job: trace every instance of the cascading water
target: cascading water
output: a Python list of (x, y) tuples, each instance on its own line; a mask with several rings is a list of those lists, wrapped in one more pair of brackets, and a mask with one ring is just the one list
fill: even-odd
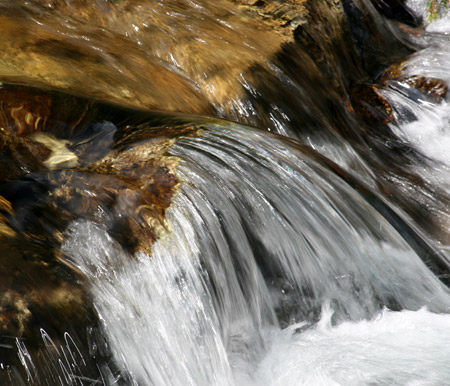
[[(355, 385), (412, 384), (439, 384), (446, 381), (450, 372), (441, 359), (450, 353), (445, 335), (450, 329), (448, 316), (430, 313), (447, 311), (450, 306), (450, 294), (392, 227), (356, 193), (308, 156), (289, 144), (249, 129), (211, 127), (199, 137), (181, 139), (169, 151), (181, 159), (177, 172), (181, 185), (167, 217), (167, 233), (153, 246), (152, 257), (142, 254), (131, 257), (109, 236), (104, 228), (91, 222), (77, 221), (71, 225), (63, 250), (91, 281), (94, 304), (101, 318), (103, 330), (118, 363), (137, 384), (174, 385), (268, 385), (289, 384), (312, 385), (349, 384)], [(421, 359), (421, 350), (437, 354), (431, 359)], [(395, 313), (384, 308), (414, 310)], [(419, 327), (423, 320), (431, 326)], [(381, 343), (383, 352), (377, 352)]]
[[(35, 142), (51, 145), (45, 169), (27, 170), (15, 180), (0, 181), (0, 237), (5, 216), (13, 217), (12, 232), (28, 232), (37, 240), (32, 247), (58, 243), (56, 271), (78, 290), (81, 286), (94, 310), (82, 322), (88, 325), (87, 342), (66, 330), (62, 337), (54, 336), (39, 324), (40, 345), (15, 336), (0, 340), (0, 383), (7, 385), (139, 385), (172, 386), (378, 385), (448, 385), (450, 377), (450, 292), (448, 282), (450, 213), (447, 209), (450, 161), (446, 149), (450, 111), (447, 100), (432, 101), (400, 78), (387, 81), (375, 91), (391, 104), (393, 119), (386, 123), (391, 135), (387, 141), (377, 133), (361, 130), (345, 87), (362, 81), (359, 73), (333, 79), (336, 90), (327, 95), (327, 79), (338, 75), (326, 60), (316, 64), (288, 39), (285, 29), (269, 46), (259, 38), (272, 28), (266, 25), (252, 35), (254, 5), (265, 19), (284, 13), (282, 26), (294, 31), (296, 41), (302, 41), (304, 34), (317, 38), (313, 29), (302, 30), (303, 21), (289, 16), (303, 8), (303, 4), (286, 13), (281, 2), (245, 2), (233, 13), (223, 1), (210, 6), (204, 1), (137, 3), (142, 12), (134, 25), (109, 4), (96, 3), (95, 13), (103, 8), (105, 18), (99, 17), (97, 30), (85, 24), (90, 12), (65, 19), (62, 12), (55, 17), (55, 28), (44, 25), (49, 9), (73, 5), (53, 0), (48, 6), (36, 1), (22, 4), (19, 26), (31, 19), (33, 29), (46, 36), (36, 46), (50, 47), (59, 64), (76, 58), (84, 60), (95, 51), (95, 59), (86, 69), (78, 68), (64, 80), (76, 92), (79, 80), (99, 73), (120, 81), (117, 96), (108, 91), (108, 82), (96, 84), (87, 94), (138, 107), (147, 106), (175, 111), (193, 97), (189, 112), (211, 112), (202, 97), (209, 100), (216, 115), (295, 137), (291, 139), (231, 122), (195, 117), (169, 118), (126, 109), (131, 124), (111, 105), (97, 107), (99, 118), (85, 105), (65, 123), (49, 120), (47, 131), (65, 131), (60, 139), (48, 134), (32, 137)], [(445, 70), (449, 62), (444, 20), (428, 26), (429, 32), (404, 40), (418, 46), (437, 44), (411, 56), (403, 67), (403, 77), (422, 75), (450, 81)], [(11, 308), (18, 314), (17, 332), (30, 317), (26, 302), (44, 303), (33, 291), (28, 299), (14, 303), (15, 287), (0, 297), (0, 327), (8, 326)], [(163, 101), (164, 89), (142, 81), (145, 71), (137, 65), (141, 59), (183, 90), (182, 97), (173, 91)], [(185, 34), (200, 58), (206, 43), (217, 45), (213, 56), (194, 66), (174, 37)], [(355, 24), (351, 37), (362, 45), (365, 38), (352, 2), (344, 1), (342, 7)], [(51, 242), (36, 231), (44, 207), (59, 213), (65, 222), (60, 226), (47, 215), (44, 229)], [(371, 4), (360, 1), (385, 33), (401, 34), (375, 12)], [(308, 71), (303, 78), (282, 61), (291, 54)], [(330, 54), (344, 68), (364, 53)], [(420, 223), (417, 206), (435, 216), (429, 226)], [(131, 65), (117, 55), (122, 44), (130, 48)], [(16, 259), (17, 244), (9, 243), (0, 250)], [(23, 121), (37, 131), (39, 121), (25, 114)], [(154, 31), (144, 16), (150, 16), (162, 24)], [(139, 225), (144, 213), (148, 215), (151, 231)], [(13, 106), (10, 112), (16, 124), (22, 107)], [(118, 40), (117, 46), (107, 47), (109, 32)], [(233, 57), (233, 63), (213, 67), (226, 56)], [(153, 204), (154, 196), (168, 198), (169, 204)], [(40, 82), (50, 75), (45, 66), (40, 66)], [(34, 263), (38, 248), (23, 256)], [(133, 239), (137, 228), (147, 246)], [(85, 130), (71, 132), (72, 119)], [(4, 9), (17, 9), (6, 0), (0, 3)], [(135, 172), (149, 173), (142, 184)], [(409, 6), (420, 11), (423, 5), (412, 1)], [(311, 52), (324, 50), (315, 40)], [(202, 15), (198, 20), (185, 24), (192, 15)], [(61, 109), (75, 99), (64, 97)], [(47, 64), (38, 49), (32, 54)], [(8, 363), (13, 351), (18, 365)], [(74, 165), (57, 161), (68, 156)], [(59, 51), (58, 39), (69, 44)], [(47, 267), (52, 264), (44, 259), (37, 265)], [(23, 36), (25, 50), (33, 45)], [(16, 192), (26, 192), (26, 198), (16, 198)], [(29, 71), (17, 66), (15, 75)], [(30, 272), (18, 263), (16, 271)], [(60, 290), (52, 298), (68, 296)], [(32, 285), (40, 278), (29, 274)], [(146, 99), (147, 87), (154, 93)], [(77, 306), (76, 295), (69, 305)], [(405, 151), (391, 155), (392, 149)], [(4, 73), (0, 54), (0, 73)]]

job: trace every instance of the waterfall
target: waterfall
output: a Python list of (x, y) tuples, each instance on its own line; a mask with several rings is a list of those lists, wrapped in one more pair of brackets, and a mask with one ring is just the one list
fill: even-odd
[[(72, 223), (63, 251), (91, 280), (94, 305), (99, 313), (105, 335), (117, 361), (136, 384), (175, 385), (212, 385), (343, 384), (404, 384), (415, 381), (444, 382), (450, 373), (440, 359), (448, 352), (446, 339), (441, 340), (435, 328), (443, 334), (449, 329), (447, 316), (430, 312), (447, 312), (450, 306), (450, 294), (391, 225), (356, 193), (312, 158), (279, 138), (268, 137), (252, 129), (235, 126), (227, 128), (212, 126), (199, 137), (183, 138), (169, 151), (182, 160), (177, 169), (181, 185), (167, 216), (167, 233), (153, 247), (151, 257), (143, 254), (131, 257), (110, 237), (102, 226), (84, 220)], [(404, 343), (395, 342), (385, 354), (374, 354), (374, 364), (366, 359), (379, 343), (397, 334)], [(419, 358), (421, 349), (439, 352), (434, 364)], [(401, 356), (404, 349), (408, 353), (392, 365), (387, 358)], [(409, 345), (419, 344), (417, 356), (410, 353)], [(361, 366), (352, 374), (345, 374), (348, 366)], [(420, 327), (422, 320), (432, 323), (432, 327)], [(315, 363), (315, 371), (308, 369), (308, 363)], [(412, 369), (403, 370), (405, 360)], [(332, 345), (332, 354), (323, 348)], [(397, 314), (390, 310), (409, 310)], [(416, 344), (409, 341), (412, 333)]]
[[(21, 2), (0, 1), (0, 31), (27, 31), (0, 51), (0, 145), (0, 223), (0, 385), (237, 386), (333, 386), (448, 385), (450, 377), (450, 211), (449, 100), (446, 95), (450, 60), (447, 16), (427, 25), (421, 32), (387, 19), (378, 12), (391, 8), (382, 1), (325, 1), (321, 6), (309, 1), (161, 1), (93, 1), (93, 6), (80, 1)], [(407, 1), (411, 19), (424, 17), (425, 1)], [(373, 49), (371, 38), (384, 44)], [(78, 4), (80, 15), (70, 14)]]

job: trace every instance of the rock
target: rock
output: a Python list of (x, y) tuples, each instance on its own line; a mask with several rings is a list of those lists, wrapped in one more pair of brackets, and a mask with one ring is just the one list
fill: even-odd
[[(201, 135), (201, 118), (188, 119), (140, 110), (147, 109), (223, 116), (270, 130), (282, 128), (290, 135), (318, 130), (334, 130), (331, 139), (337, 133), (352, 141), (361, 134), (344, 132), (361, 126), (345, 126), (347, 116), (359, 123), (382, 122), (387, 126), (392, 119), (392, 109), (367, 80), (386, 66), (411, 51), (393, 31), (392, 26), (372, 17), (375, 11), (365, 3), (346, 0), (239, 0), (197, 1), (202, 7), (193, 7), (192, 2), (169, 0), (164, 2), (137, 0), (109, 1), (55, 0), (18, 2), (7, 0), (0, 5), (0, 79), (4, 82), (0, 88), (0, 258), (0, 333), (8, 341), (0, 341), (1, 362), (23, 369), (9, 336), (18, 337), (20, 350), (24, 355), (23, 341), (33, 358), (42, 359), (42, 327), (58, 347), (63, 344), (67, 330), (85, 357), (92, 357), (89, 331), (97, 326), (98, 318), (91, 304), (83, 276), (64, 256), (60, 247), (69, 222), (80, 218), (103, 223), (109, 234), (131, 255), (138, 251), (149, 252), (152, 245), (165, 231), (165, 213), (179, 184), (174, 171), (178, 160), (168, 155), (168, 150), (179, 137)], [(415, 80), (415, 85), (440, 98), (447, 89), (437, 82)], [(89, 369), (93, 377), (98, 376), (98, 368)], [(9, 83), (13, 81), (38, 87), (29, 87)], [(106, 349), (105, 362), (110, 360)]]
[(404, 78), (400, 78), (399, 81), (406, 84), (419, 90), (427, 97), (431, 100), (437, 103), (441, 102), (447, 94), (448, 90), (448, 86), (443, 80), (436, 78), (427, 77), (420, 75), (412, 75), (414, 76)]
[[(149, 253), (153, 242), (165, 232), (164, 216), (178, 183), (173, 171), (178, 161), (165, 153), (178, 136), (196, 135), (201, 128), (179, 118), (127, 109), (52, 91), (9, 84), (4, 84), (0, 92), (2, 111), (0, 118), (0, 143), (2, 147), (0, 162), (0, 346), (0, 360), (9, 370), (23, 372), (24, 368), (17, 357), (16, 337), (27, 354), (42, 378), (51, 360), (46, 356), (59, 357), (68, 332), (74, 344), (89, 364), (83, 367), (83, 376), (99, 377), (97, 364), (109, 363), (111, 359), (107, 350), (93, 361), (91, 345), (98, 346), (99, 342), (90, 342), (89, 331), (98, 325), (98, 317), (92, 306), (83, 274), (67, 260), (60, 248), (68, 224), (75, 219), (87, 219), (104, 224), (109, 233), (132, 256), (137, 250)], [(43, 331), (52, 339), (53, 354), (43, 349)], [(76, 162), (54, 162), (55, 152), (62, 152)], [(49, 376), (56, 376), (61, 373), (61, 369), (49, 369)], [(21, 99), (21, 109), (17, 110), (18, 94)], [(18, 124), (18, 115), (24, 120)], [(67, 112), (67, 120), (62, 120)]]
[(50, 153), (49, 149), (36, 142), (31, 139), (24, 139), (16, 136), (8, 129), (0, 126), (0, 172), (2, 177), (1, 181), (6, 181), (14, 179), (26, 173), (45, 169), (43, 163)]
[(417, 74), (409, 76), (406, 61), (401, 61), (390, 66), (379, 76), (379, 83), (385, 87), (397, 87), (401, 88), (403, 92), (410, 95), (411, 99), (416, 100), (419, 98), (424, 98), (429, 101), (435, 103), (440, 103), (446, 97), (448, 90), (448, 86), (444, 80)]
[[(30, 2), (4, 2), (0, 10), (0, 30), (4, 37), (0, 45), (0, 79), (54, 87), (79, 94), (140, 108), (214, 115), (274, 131), (283, 126), (289, 135), (295, 136), (300, 122), (284, 118), (279, 112), (285, 107), (294, 111), (304, 105), (302, 121), (314, 122), (318, 102), (321, 108), (335, 110), (347, 93), (349, 84), (357, 84), (411, 50), (406, 48), (383, 20), (370, 21), (376, 12), (366, 4), (347, 0), (328, 0), (319, 2), (311, 0), (242, 0), (198, 1), (198, 7), (186, 0), (159, 2), (155, 0), (91, 1), (34, 0)], [(320, 83), (328, 89), (326, 94), (312, 104), (303, 96), (316, 91), (307, 85)], [(266, 93), (274, 90), (284, 97), (280, 104)], [(383, 47), (396, 48), (389, 52)], [(268, 77), (272, 87), (266, 86)], [(334, 112), (327, 119), (334, 120)]]
[(395, 120), (392, 107), (388, 101), (383, 97), (379, 91), (379, 86), (373, 85), (362, 85), (351, 90), (351, 97), (355, 111), (362, 120), (368, 125), (374, 124), (379, 127), (379, 123), (383, 123), (386, 127), (390, 123), (396, 122)]
[(379, 11), (384, 15), (389, 18), (415, 27), (419, 27), (423, 21), (417, 16), (412, 13), (408, 7), (405, 0), (371, 0), (372, 3), (376, 8)]
[[(178, 73), (167, 68), (157, 59), (146, 53), (138, 44), (119, 34), (102, 28), (101, 20), (94, 16), (102, 15), (94, 4), (73, 2), (77, 15), (91, 17), (90, 24), (72, 18), (73, 13), (64, 15), (64, 10), (73, 12), (72, 8), (57, 10), (47, 1), (44, 6), (38, 2), (18, 2), (8, 1), (0, 4), (0, 28), (3, 38), (0, 44), (0, 74), (2, 78), (29, 84), (50, 86), (89, 96), (130, 106), (169, 111), (185, 110), (188, 104), (188, 112), (205, 114), (212, 113), (210, 105), (186, 79)], [(91, 8), (93, 12), (83, 12)]]

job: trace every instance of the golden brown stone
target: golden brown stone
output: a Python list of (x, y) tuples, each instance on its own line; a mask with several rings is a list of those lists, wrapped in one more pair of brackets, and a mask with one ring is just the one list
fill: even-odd
[[(226, 0), (212, 2), (200, 1), (201, 7), (194, 7), (187, 1), (171, 1), (165, 2), (132, 0), (116, 2), (54, 1), (31, 2), (28, 6), (3, 5), (4, 17), (0, 16), (0, 30), (4, 37), (0, 46), (0, 74), (5, 79), (22, 80), (39, 85), (44, 84), (127, 105), (167, 111), (180, 111), (192, 113), (210, 113), (208, 101), (219, 110), (231, 109), (246, 93), (244, 74), (256, 63), (265, 67), (284, 43), (294, 41), (293, 30), (305, 20), (305, 0), (274, 0), (242, 5)], [(251, 82), (251, 72), (246, 75)]]
[(419, 75), (415, 75), (405, 79), (405, 77), (402, 81), (407, 84), (420, 90), (424, 94), (431, 99), (436, 102), (440, 102), (446, 95), (448, 90), (448, 86), (444, 81), (440, 79), (427, 77)]
[[(151, 252), (151, 246), (165, 231), (165, 214), (178, 185), (174, 172), (178, 159), (167, 155), (167, 151), (178, 137), (198, 135), (203, 126), (194, 126), (186, 119), (122, 108), (51, 91), (9, 84), (4, 84), (0, 91), (0, 121), (3, 127), (0, 132), (0, 254), (0, 335), (5, 336), (16, 336), (26, 340), (26, 347), (36, 356), (42, 341), (39, 328), (43, 328), (57, 342), (67, 330), (80, 345), (86, 342), (86, 327), (96, 323), (95, 313), (91, 306), (82, 273), (67, 260), (60, 250), (69, 221), (82, 218), (96, 222), (101, 221), (109, 233), (131, 255), (137, 251)], [(61, 155), (61, 150), (76, 156), (76, 164), (49, 161), (56, 155)]]
[[(26, 5), (12, 2), (4, 2), (0, 7), (0, 29), (2, 36), (0, 47), (0, 77), (7, 79), (55, 87), (86, 95), (132, 106), (171, 111), (179, 111), (189, 105), (189, 113), (207, 113), (211, 111), (207, 101), (181, 76), (167, 69), (141, 49), (139, 45), (116, 33), (102, 29), (95, 21), (89, 25), (76, 20), (68, 21), (51, 9), (30, 4)], [(81, 8), (76, 7), (76, 14), (83, 14)]]
[(393, 114), (392, 107), (388, 101), (378, 92), (379, 86), (373, 85), (363, 85), (353, 89), (351, 93), (351, 97), (354, 109), (361, 119), (367, 122), (382, 123), (386, 125), (395, 121)]
[(14, 179), (24, 174), (35, 171), (45, 169), (43, 162), (51, 152), (46, 147), (30, 139), (26, 139), (15, 136), (9, 129), (0, 126), (0, 181), (6, 181)]
[(12, 207), (10, 202), (0, 195), (0, 240), (2, 236), (3, 237), (12, 237), (16, 236), (16, 233), (8, 224), (7, 216), (10, 216), (14, 214)]
[(81, 287), (70, 279), (70, 274), (66, 277), (55, 269), (55, 262), (52, 257), (52, 251), (27, 241), (20, 236), (10, 237), (0, 234), (0, 251), (2, 258), (0, 262), (0, 270), (2, 274), (2, 279), (0, 285), (0, 314), (2, 315), (0, 325), (0, 334), (13, 335), (29, 339), (36, 339), (31, 325), (41, 324), (45, 323), (50, 328), (55, 328), (60, 324), (83, 319), (85, 314), (85, 294)]
[(407, 85), (421, 92), (424, 96), (437, 103), (441, 102), (448, 92), (448, 85), (441, 79), (426, 76), (418, 74), (416, 75), (407, 75), (407, 61), (402, 61), (392, 65), (384, 71), (380, 78), (380, 83), (384, 85), (388, 85), (390, 81), (394, 80)]

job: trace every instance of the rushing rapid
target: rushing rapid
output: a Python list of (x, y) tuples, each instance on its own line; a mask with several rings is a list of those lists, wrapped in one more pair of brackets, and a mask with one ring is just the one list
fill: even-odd
[[(0, 285), (0, 325), (0, 347), (0, 385), (239, 386), (438, 386), (450, 384), (450, 155), (450, 101), (446, 95), (450, 60), (449, 21), (444, 11), (420, 33), (381, 16), (384, 2), (354, 1), (304, 1), (109, 1), (77, 2), (53, 0), (49, 2), (0, 0), (0, 29), (7, 43), (0, 51), (0, 75), (13, 84), (0, 84), (0, 137), (1, 153), (0, 206), (0, 272), (5, 276)], [(407, 2), (415, 18), (427, 18), (425, 0)], [(68, 90), (71, 94), (39, 89), (41, 85)], [(373, 41), (383, 42), (381, 49), (373, 49)]]
[[(63, 250), (90, 280), (95, 307), (99, 313), (104, 334), (120, 367), (138, 384), (171, 385), (326, 385), (337, 384), (368, 385), (409, 384), (414, 381), (437, 386), (450, 375), (443, 360), (448, 354), (447, 340), (438, 338), (447, 334), (449, 317), (434, 312), (448, 312), (450, 305), (450, 294), (391, 225), (359, 195), (313, 159), (289, 144), (249, 129), (211, 127), (199, 137), (181, 139), (172, 147), (171, 154), (182, 158), (177, 170), (181, 185), (167, 217), (167, 232), (153, 247), (151, 257), (144, 254), (129, 256), (100, 225), (84, 221), (72, 223)], [(421, 350), (435, 352), (436, 358), (421, 358)]]

